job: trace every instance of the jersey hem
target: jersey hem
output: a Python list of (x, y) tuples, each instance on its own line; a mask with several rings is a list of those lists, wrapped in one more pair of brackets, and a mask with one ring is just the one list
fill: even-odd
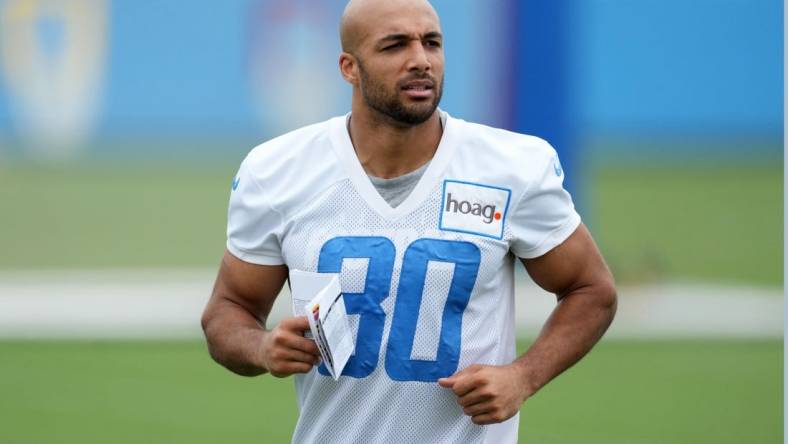
[(513, 249), (511, 250), (517, 257), (525, 259), (531, 259), (539, 257), (545, 254), (565, 241), (577, 228), (580, 225), (581, 219), (578, 213), (574, 212), (561, 226), (553, 231), (538, 245), (532, 248), (524, 250)]
[(245, 262), (260, 265), (276, 266), (286, 264), (281, 256), (266, 255), (255, 253), (247, 252), (235, 246), (228, 240), (226, 247), (231, 254), (237, 258)]

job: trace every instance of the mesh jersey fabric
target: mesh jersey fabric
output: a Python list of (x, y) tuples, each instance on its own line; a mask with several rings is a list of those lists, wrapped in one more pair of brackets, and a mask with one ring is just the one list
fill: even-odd
[[(339, 273), (357, 348), (338, 382), (316, 368), (295, 378), (300, 414), (293, 436), (294, 443), (390, 443), (498, 443), (517, 442), (518, 415), (498, 425), (477, 426), (463, 413), (452, 391), (440, 387), (436, 381), (472, 364), (508, 365), (515, 357), (513, 268), (516, 257), (538, 257), (564, 241), (581, 222), (564, 187), (555, 151), (543, 140), (454, 119), (443, 113), (446, 124), (439, 148), (416, 186), (403, 203), (393, 208), (378, 194), (355, 156), (342, 116), (289, 133), (253, 149), (241, 165), (228, 212), (228, 251), (244, 261), (266, 265), (286, 264), (290, 269)], [(471, 211), (472, 202), (451, 203), (451, 190), (472, 200), (475, 192), (484, 197), (491, 192), (507, 196), (506, 207), (488, 222)], [(448, 222), (462, 216), (470, 221), (461, 231)], [(484, 233), (493, 223), (500, 225), (500, 237)], [(467, 214), (447, 214), (452, 209), (468, 210)]]

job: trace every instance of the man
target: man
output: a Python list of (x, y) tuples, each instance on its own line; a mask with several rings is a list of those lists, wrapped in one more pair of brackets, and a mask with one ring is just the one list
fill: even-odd
[[(340, 72), (353, 87), (352, 113), (281, 136), (254, 149), (241, 165), (230, 201), (227, 248), (212, 296), (202, 319), (212, 358), (236, 373), (252, 376), (268, 372), (278, 377), (295, 375), (300, 414), (293, 442), (332, 442), (497, 443), (517, 441), (518, 411), (523, 402), (588, 352), (611, 323), (617, 305), (613, 278), (562, 186), (563, 174), (554, 150), (543, 140), (456, 120), (437, 109), (443, 86), (443, 39), (437, 14), (425, 0), (352, 0), (342, 16)], [(289, 317), (271, 329), (265, 320), (288, 275), (288, 268), (340, 274), (345, 303), (356, 333), (355, 351), (337, 382), (320, 365), (315, 343), (302, 335), (309, 329), (306, 316)], [(513, 258), (519, 258), (536, 283), (557, 295), (560, 301), (535, 342), (523, 356), (515, 357), (513, 302)]]

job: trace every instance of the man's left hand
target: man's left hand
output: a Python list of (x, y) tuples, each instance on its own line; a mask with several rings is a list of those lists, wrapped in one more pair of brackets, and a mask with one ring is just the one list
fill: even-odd
[(523, 368), (517, 364), (494, 366), (474, 364), (456, 373), (450, 377), (438, 379), (438, 384), (443, 387), (451, 389), (457, 396), (457, 400), (466, 415), (470, 416), (474, 423), (480, 425), (492, 424), (502, 422), (512, 417), (518, 412), (521, 405), (532, 393), (528, 388), (527, 377)]

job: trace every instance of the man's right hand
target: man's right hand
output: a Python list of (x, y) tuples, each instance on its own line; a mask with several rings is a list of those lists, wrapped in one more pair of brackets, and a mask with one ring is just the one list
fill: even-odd
[(285, 377), (298, 373), (308, 373), (312, 367), (320, 362), (320, 353), (314, 341), (303, 336), (304, 332), (310, 329), (307, 317), (284, 318), (276, 327), (263, 336), (260, 352), (262, 366), (271, 374), (276, 377)]

